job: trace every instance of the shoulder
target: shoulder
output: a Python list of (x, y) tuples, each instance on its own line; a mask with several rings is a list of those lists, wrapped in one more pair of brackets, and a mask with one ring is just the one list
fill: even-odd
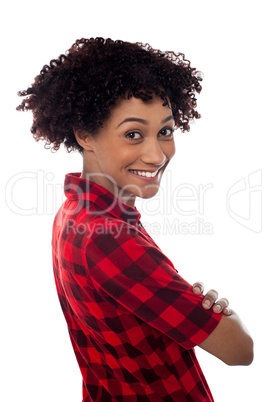
[(173, 264), (143, 228), (129, 224), (119, 219), (104, 219), (101, 217), (92, 222), (88, 231), (88, 235), (85, 247), (85, 251), (86, 255), (93, 258), (96, 254), (98, 259), (108, 257), (110, 261), (114, 260), (122, 266), (125, 264), (133, 264), (142, 266), (149, 270), (157, 270), (157, 273), (164, 269), (172, 278), (177, 272)]
[(141, 230), (141, 229), (118, 218), (106, 217), (101, 216), (90, 222), (88, 226), (88, 239), (89, 241), (96, 238), (100, 238), (104, 241), (110, 240), (112, 238), (118, 242), (123, 243), (134, 239), (141, 242), (147, 242), (148, 240), (144, 233)]

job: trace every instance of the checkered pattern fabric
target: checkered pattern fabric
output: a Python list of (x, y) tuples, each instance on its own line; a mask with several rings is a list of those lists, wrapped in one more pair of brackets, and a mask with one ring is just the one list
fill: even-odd
[(129, 207), (103, 187), (89, 180), (80, 179), (80, 173), (70, 173), (65, 176), (64, 191), (67, 198), (57, 213), (53, 225), (52, 246), (53, 264), (56, 286), (60, 302), (67, 324), (72, 344), (83, 378), (83, 402), (96, 401), (108, 402), (113, 401), (141, 402), (150, 401), (214, 401), (195, 355), (194, 347), (203, 341), (216, 327), (222, 316), (203, 309), (201, 303), (203, 297), (192, 293), (192, 287), (178, 273), (171, 262), (160, 249), (142, 226), (140, 219), (141, 215), (135, 207)]

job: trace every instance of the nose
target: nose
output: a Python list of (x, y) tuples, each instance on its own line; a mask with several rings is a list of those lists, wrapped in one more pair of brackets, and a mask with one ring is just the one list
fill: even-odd
[(141, 159), (143, 163), (152, 165), (159, 166), (163, 165), (167, 160), (167, 158), (161, 147), (161, 145), (157, 139), (151, 139), (146, 143), (142, 153), (142, 158), (139, 159)]

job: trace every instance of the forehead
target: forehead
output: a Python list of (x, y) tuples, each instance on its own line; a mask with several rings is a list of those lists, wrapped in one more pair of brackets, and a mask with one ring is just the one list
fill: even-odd
[(134, 117), (150, 121), (151, 120), (161, 120), (168, 116), (172, 115), (172, 111), (169, 105), (162, 106), (164, 102), (161, 98), (154, 96), (151, 101), (145, 102), (139, 98), (132, 97), (128, 100), (120, 99), (111, 110), (111, 113), (107, 123), (114, 125), (113, 124), (119, 123), (126, 118), (130, 117)]

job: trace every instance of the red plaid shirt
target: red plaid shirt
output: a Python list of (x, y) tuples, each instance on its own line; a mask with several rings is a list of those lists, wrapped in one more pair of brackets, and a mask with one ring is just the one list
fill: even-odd
[(103, 187), (88, 180), (80, 179), (80, 173), (72, 173), (65, 176), (64, 191), (67, 198), (56, 215), (53, 226), (52, 248), (54, 273), (59, 300), (66, 320), (71, 340), (83, 378), (83, 402), (96, 401), (108, 402), (113, 401), (141, 402), (150, 401), (214, 401), (195, 355), (194, 347), (206, 339), (220, 321), (222, 314), (216, 314), (211, 310), (205, 311), (201, 305), (203, 297), (192, 293), (192, 287), (176, 271), (171, 261), (167, 258), (141, 225), (140, 220), (141, 215), (135, 207), (128, 206)]

